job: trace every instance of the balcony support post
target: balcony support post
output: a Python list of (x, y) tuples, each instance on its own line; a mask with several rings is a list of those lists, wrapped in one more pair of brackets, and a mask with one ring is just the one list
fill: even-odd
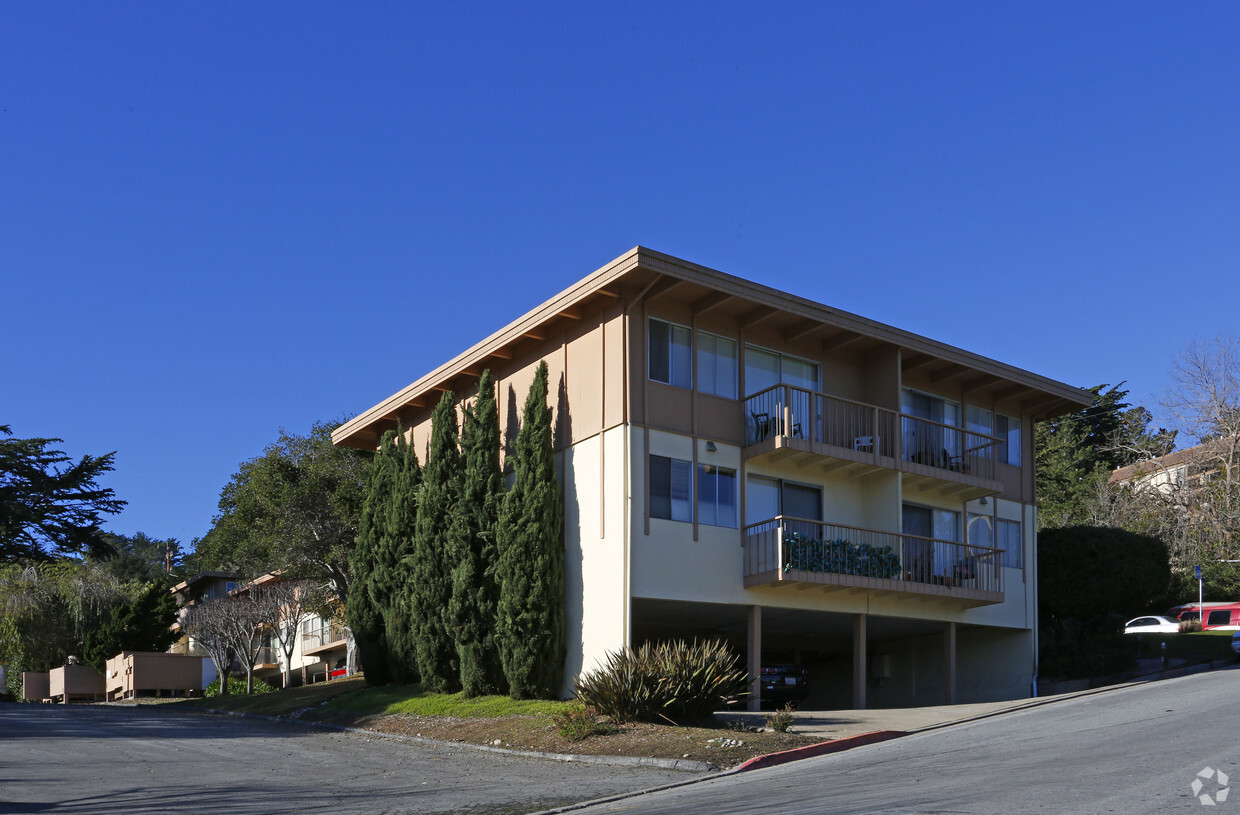
[(945, 704), (953, 705), (957, 702), (956, 685), (956, 624), (953, 620), (945, 624), (944, 638), (945, 688)]
[(750, 681), (748, 705), (748, 711), (761, 711), (761, 651), (762, 643), (761, 626), (762, 610), (761, 606), (753, 605), (748, 608), (748, 670)]
[(852, 707), (857, 710), (866, 709), (867, 657), (867, 615), (863, 613), (853, 614), (853, 692)]

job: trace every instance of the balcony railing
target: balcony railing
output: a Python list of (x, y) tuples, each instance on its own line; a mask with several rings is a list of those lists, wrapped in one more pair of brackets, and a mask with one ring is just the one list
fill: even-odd
[(781, 516), (747, 526), (744, 531), (744, 574), (747, 586), (789, 581), (854, 586), (921, 593), (946, 594), (992, 602), (1002, 601), (1001, 549)]
[(345, 634), (342, 626), (335, 624), (331, 624), (307, 631), (303, 631), (301, 638), (302, 652), (308, 652), (345, 639)]
[(995, 449), (1001, 440), (996, 437), (866, 404), (787, 385), (776, 385), (745, 399), (746, 443), (752, 445), (777, 436), (788, 437), (846, 450), (991, 480), (995, 480)]

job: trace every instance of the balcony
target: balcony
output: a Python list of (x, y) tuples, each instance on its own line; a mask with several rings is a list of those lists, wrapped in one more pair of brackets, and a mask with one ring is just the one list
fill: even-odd
[(788, 385), (778, 385), (747, 398), (744, 404), (746, 428), (746, 459), (770, 462), (790, 461), (802, 467), (820, 458), (824, 473), (842, 473), (859, 477), (885, 469), (905, 472), (905, 486), (969, 500), (998, 493), (1003, 488), (996, 475), (996, 449), (1001, 439), (966, 429)]
[(343, 627), (337, 624), (326, 625), (303, 632), (301, 636), (302, 652), (306, 657), (344, 645), (346, 637)]
[(826, 591), (848, 590), (873, 592), (881, 596), (935, 597), (956, 601), (966, 607), (1004, 602), (1000, 549), (781, 516), (744, 527), (744, 584), (746, 588), (769, 586), (821, 587)]

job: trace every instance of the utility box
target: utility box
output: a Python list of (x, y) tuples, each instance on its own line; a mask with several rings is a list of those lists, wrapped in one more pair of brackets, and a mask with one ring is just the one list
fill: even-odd
[(51, 670), (49, 677), (49, 691), (48, 695), (51, 700), (66, 704), (75, 699), (97, 701), (105, 699), (105, 688), (104, 677), (90, 665), (67, 665)]
[(203, 657), (157, 652), (123, 652), (107, 662), (105, 673), (106, 696), (109, 701), (134, 698), (138, 696), (184, 696), (202, 692), (204, 685)]

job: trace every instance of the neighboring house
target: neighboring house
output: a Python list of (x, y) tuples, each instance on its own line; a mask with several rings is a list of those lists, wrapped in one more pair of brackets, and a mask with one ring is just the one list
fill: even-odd
[[(308, 612), (299, 620), (290, 665), (290, 676), (293, 685), (307, 684), (347, 675), (347, 628), (336, 621), (324, 618), (316, 613)], [(262, 647), (254, 674), (276, 687), (281, 686), (286, 657), (275, 635), (269, 635), (266, 644)], [(240, 595), (254, 587), (285, 579), (277, 572), (266, 574), (232, 590), (231, 594)]]
[(1222, 464), (1235, 458), (1236, 442), (1234, 437), (1202, 444), (1136, 463), (1113, 471), (1107, 480), (1112, 486), (1129, 485), (1133, 490), (1150, 488), (1166, 495), (1200, 487), (1207, 483), (1216, 475)]
[(467, 402), (487, 367), (496, 375), (503, 436), (511, 445), (536, 364), (547, 362), (565, 512), (567, 656), (562, 692), (569, 695), (574, 674), (600, 666), (607, 653), (652, 639), (723, 637), (748, 658), (751, 677), (765, 664), (796, 662), (808, 667), (813, 692), (802, 706), (899, 706), (1026, 697), (1035, 683), (1037, 644), (1033, 423), (1092, 404), (1091, 394), (1045, 377), (814, 302), (639, 247), (624, 255), (334, 431), (336, 444), (372, 450), (387, 429), (406, 427), (424, 463), (432, 410), (444, 390)]
[[(224, 597), (234, 590), (238, 584), (236, 576), (226, 572), (210, 571), (197, 574), (171, 588), (179, 607), (177, 622), (173, 624), (174, 630), (180, 632), (182, 624), (189, 609), (200, 603)], [(187, 635), (183, 635), (169, 649), (169, 653), (198, 656), (206, 656), (205, 652)]]

